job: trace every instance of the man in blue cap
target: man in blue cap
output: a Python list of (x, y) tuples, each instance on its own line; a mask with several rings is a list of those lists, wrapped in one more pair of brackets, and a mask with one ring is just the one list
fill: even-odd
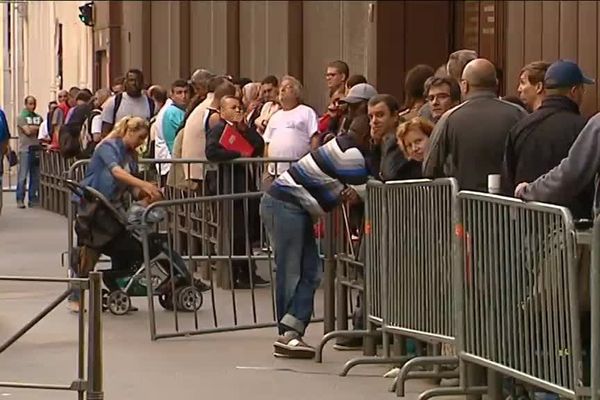
[[(512, 195), (516, 185), (522, 182), (532, 182), (559, 164), (568, 155), (569, 150), (587, 122), (587, 118), (580, 114), (580, 107), (582, 103), (586, 84), (594, 84), (593, 80), (585, 76), (578, 65), (571, 61), (560, 60), (555, 62), (547, 69), (544, 79), (545, 97), (539, 108), (515, 125), (509, 134), (505, 154), (505, 162), (502, 176), (505, 194)], [(593, 193), (591, 184), (567, 204), (576, 218), (589, 218)]]

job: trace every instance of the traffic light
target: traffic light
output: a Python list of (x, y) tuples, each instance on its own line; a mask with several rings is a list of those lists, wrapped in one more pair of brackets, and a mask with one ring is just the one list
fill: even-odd
[(86, 2), (86, 3), (80, 6), (79, 9), (80, 10), (79, 19), (87, 26), (92, 26), (94, 25), (93, 16), (93, 2)]

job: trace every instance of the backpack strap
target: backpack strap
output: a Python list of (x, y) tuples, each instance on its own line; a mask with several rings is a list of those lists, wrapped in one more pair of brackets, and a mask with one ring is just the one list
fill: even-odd
[(123, 98), (123, 93), (120, 93), (116, 95), (114, 99), (113, 112), (113, 128), (115, 124), (116, 126), (117, 121), (116, 118), (118, 110), (122, 102)]

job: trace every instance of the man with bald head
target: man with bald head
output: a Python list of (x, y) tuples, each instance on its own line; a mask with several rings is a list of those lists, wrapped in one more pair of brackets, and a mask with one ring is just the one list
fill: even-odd
[(499, 175), (501, 171), (505, 144), (508, 133), (515, 124), (526, 115), (526, 111), (521, 107), (498, 98), (496, 68), (489, 60), (478, 58), (468, 63), (462, 72), (461, 87), (463, 103), (445, 113), (438, 122), (433, 132), (431, 145), (423, 165), (424, 176), (432, 178), (445, 177), (455, 177), (461, 190), (487, 191), (488, 175)]

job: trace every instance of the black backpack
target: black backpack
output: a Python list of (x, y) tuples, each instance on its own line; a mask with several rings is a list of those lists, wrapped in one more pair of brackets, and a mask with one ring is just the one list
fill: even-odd
[(92, 109), (89, 114), (81, 128), (79, 136), (80, 140), (81, 149), (81, 153), (75, 157), (79, 159), (86, 159), (91, 158), (97, 144), (93, 139), (93, 136), (91, 131), (92, 127), (92, 122), (95, 117), (101, 114), (102, 111), (98, 109)]
[(80, 136), (82, 128), (89, 116), (92, 110), (90, 104), (81, 104), (83, 105), (78, 105), (74, 108), (70, 117), (69, 121), (60, 128), (59, 135), (60, 154), (66, 158), (70, 158), (78, 156), (83, 150)]
[[(113, 113), (113, 126), (117, 123), (117, 119), (116, 118), (118, 110), (122, 102), (123, 98), (123, 93), (120, 93), (115, 96), (114, 102)], [(146, 96), (148, 102), (150, 113), (150, 115), (148, 119), (149, 120), (154, 116), (155, 108), (155, 104), (153, 100), (148, 96)]]

